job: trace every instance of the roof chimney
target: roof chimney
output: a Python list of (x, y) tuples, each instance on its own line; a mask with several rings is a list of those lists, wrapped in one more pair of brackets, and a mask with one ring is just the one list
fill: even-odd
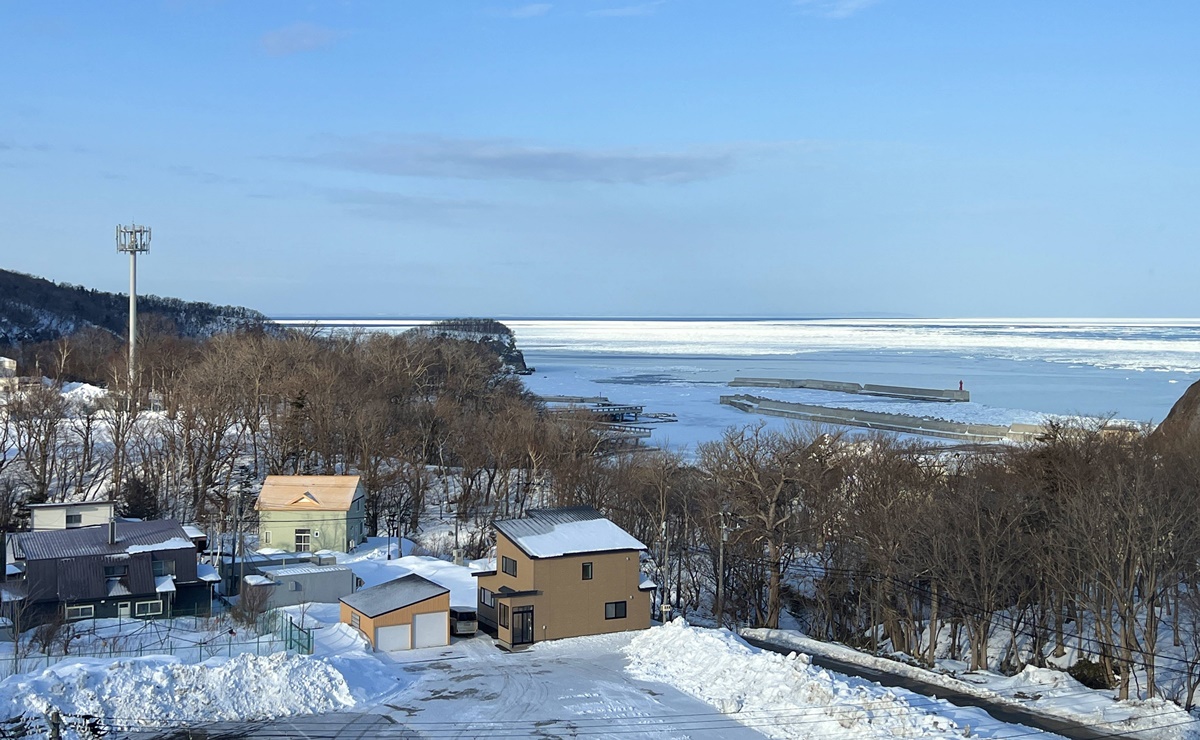
[(117, 541), (116, 531), (116, 517), (110, 517), (108, 525), (108, 544), (115, 545)]

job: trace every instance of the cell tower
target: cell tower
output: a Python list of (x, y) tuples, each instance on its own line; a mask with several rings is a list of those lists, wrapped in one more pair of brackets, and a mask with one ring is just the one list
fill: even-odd
[(132, 400), (136, 381), (136, 332), (137, 318), (136, 295), (136, 274), (137, 254), (149, 251), (151, 240), (151, 231), (149, 227), (133, 224), (129, 226), (117, 225), (116, 230), (117, 251), (129, 253), (130, 261), (129, 319), (129, 393)]

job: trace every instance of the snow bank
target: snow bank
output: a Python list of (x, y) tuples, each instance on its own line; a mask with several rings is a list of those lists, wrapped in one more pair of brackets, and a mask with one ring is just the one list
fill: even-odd
[(631, 661), (627, 669), (635, 678), (666, 683), (713, 706), (772, 738), (959, 737), (966, 733), (951, 720), (924, 712), (883, 687), (853, 686), (812, 665), (806, 656), (794, 654), (785, 656), (755, 649), (728, 631), (693, 628), (681, 618), (638, 634), (625, 650)]
[(65, 715), (89, 715), (101, 717), (106, 725), (131, 728), (168, 721), (183, 723), (249, 720), (344, 710), (356, 703), (342, 674), (325, 660), (281, 653), (263, 657), (245, 654), (229, 658), (215, 658), (200, 664), (184, 664), (174, 657), (156, 657), (111, 661), (81, 659), (59, 663), (38, 674), (16, 675), (0, 683), (0, 709), (5, 717), (30, 716), (44, 719), (54, 708)]
[(957, 677), (863, 653), (845, 646), (815, 640), (798, 633), (783, 630), (752, 629), (743, 631), (746, 635), (782, 646), (836, 659), (899, 676), (904, 676), (994, 702), (1034, 711), (1050, 717), (1072, 721), (1120, 736), (1137, 736), (1165, 740), (1200, 739), (1200, 724), (1178, 705), (1161, 699), (1150, 700), (1116, 701), (1110, 691), (1088, 689), (1064, 672), (1028, 666), (1018, 675), (1007, 677), (984, 671), (966, 672)]

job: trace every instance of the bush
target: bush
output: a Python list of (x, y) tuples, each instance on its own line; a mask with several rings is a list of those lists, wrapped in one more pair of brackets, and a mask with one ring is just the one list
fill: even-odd
[(1067, 670), (1068, 674), (1085, 686), (1092, 689), (1111, 689), (1114, 685), (1114, 677), (1105, 669), (1101, 663), (1094, 662), (1086, 658), (1081, 658)]

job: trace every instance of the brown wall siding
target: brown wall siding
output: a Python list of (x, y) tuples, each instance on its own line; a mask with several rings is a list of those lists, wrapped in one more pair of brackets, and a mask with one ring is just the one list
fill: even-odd
[[(449, 634), (449, 620), (450, 594), (446, 593), (417, 603), (373, 618), (368, 617), (360, 612), (360, 630), (374, 648), (375, 646), (375, 630), (380, 627), (385, 627), (408, 624), (412, 624), (414, 616), (418, 614), (435, 613), (441, 612), (446, 615), (447, 623), (447, 634)], [(357, 611), (341, 601), (340, 606), (340, 622), (351, 625), (351, 614)]]
[[(497, 574), (478, 578), (478, 586), (498, 594), (504, 585), (516, 591), (537, 590), (542, 594), (497, 600), (497, 609), (493, 611), (479, 603), (480, 620), (497, 625), (497, 636), (502, 642), (511, 644), (512, 607), (534, 605), (534, 641), (648, 628), (650, 624), (650, 593), (637, 590), (640, 580), (639, 553), (631, 551), (562, 556), (557, 558), (531, 559), (501, 533), (497, 532)], [(625, 619), (605, 620), (605, 603), (625, 600), (627, 615)], [(502, 572), (502, 556), (513, 558), (517, 563), (517, 574), (515, 578)], [(499, 603), (508, 604), (510, 611), (508, 627), (499, 626)], [(583, 562), (593, 562), (593, 579), (586, 581), (581, 578)]]

